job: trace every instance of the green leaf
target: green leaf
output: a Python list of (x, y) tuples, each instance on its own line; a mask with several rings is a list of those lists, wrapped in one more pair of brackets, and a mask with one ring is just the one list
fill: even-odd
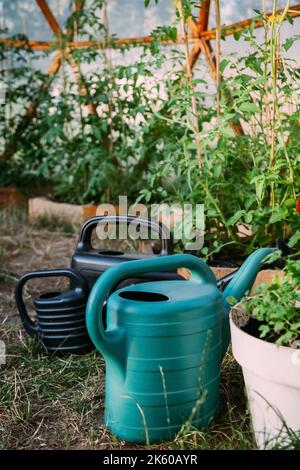
[(288, 51), (293, 44), (294, 43), (294, 39), (292, 38), (288, 38), (282, 46), (286, 52), (287, 51)]
[(257, 200), (260, 202), (261, 202), (263, 197), (264, 191), (265, 178), (263, 175), (259, 175), (251, 180), (250, 183), (251, 184), (255, 183), (256, 195)]
[(222, 135), (226, 137), (233, 137), (235, 135), (231, 127), (227, 126), (229, 127), (224, 127), (222, 130)]
[(236, 303), (237, 305), (238, 300), (233, 296), (229, 296), (225, 298), (227, 299), (226, 300), (229, 305), (234, 306)]
[(289, 247), (292, 248), (300, 241), (300, 230), (297, 230), (292, 236), (289, 241), (288, 244)]
[(259, 109), (255, 103), (249, 102), (244, 102), (239, 106), (239, 110), (242, 112), (247, 112), (253, 114), (260, 111), (259, 110)]
[(229, 63), (229, 60), (225, 59), (223, 59), (220, 63), (220, 70), (222, 74)]
[(250, 224), (253, 218), (253, 213), (251, 212), (247, 212), (245, 215), (245, 222), (249, 224)]
[(298, 35), (288, 38), (287, 39), (283, 45), (282, 46), (286, 52), (287, 51), (293, 46), (293, 45), (296, 41), (300, 39), (300, 36)]
[(227, 225), (231, 226), (236, 224), (241, 218), (245, 213), (245, 211), (244, 210), (240, 210), (236, 212), (232, 217), (228, 219), (227, 224)]
[(260, 333), (261, 331), (260, 337), (262, 338), (266, 336), (270, 331), (270, 327), (267, 325), (261, 325), (259, 328)]
[(269, 220), (269, 223), (272, 224), (276, 223), (283, 220), (287, 217), (288, 213), (288, 210), (285, 208), (276, 208), (274, 212), (272, 214)]
[(242, 31), (234, 31), (233, 36), (236, 41), (238, 41), (240, 38), (242, 34)]
[(254, 71), (260, 74), (261, 75), (263, 75), (263, 71), (261, 66), (262, 62), (262, 59), (258, 58), (255, 54), (252, 54), (246, 58), (245, 61), (245, 65)]

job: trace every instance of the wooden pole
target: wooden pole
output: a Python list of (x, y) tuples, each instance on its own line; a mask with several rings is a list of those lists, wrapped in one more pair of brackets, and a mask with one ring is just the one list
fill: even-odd
[(48, 5), (47, 1), (45, 0), (36, 0), (37, 5), (38, 5), (42, 12), (46, 20), (54, 34), (58, 36), (61, 34), (61, 29), (56, 19)]
[(187, 36), (186, 25), (182, 0), (177, 0), (177, 7), (179, 12), (182, 29), (183, 34), (185, 38), (185, 46), (186, 66), (186, 70), (189, 84), (191, 91), (191, 101), (192, 111), (193, 117), (194, 127), (196, 134), (197, 157), (199, 169), (202, 167), (201, 156), (201, 146), (199, 138), (199, 127), (197, 111), (197, 106), (196, 99), (194, 91), (193, 81), (192, 70), (190, 62), (189, 45)]
[(200, 8), (198, 22), (197, 27), (198, 25), (198, 37), (204, 30), (205, 32), (208, 28), (209, 17), (210, 11), (210, 0), (202, 0), (200, 3)]
[[(204, 40), (203, 38), (204, 30), (199, 32), (199, 29), (208, 25), (209, 17), (210, 0), (206, 0), (201, 3), (205, 3), (205, 10), (204, 8), (200, 10), (198, 24), (202, 25), (198, 29), (198, 41), (194, 45), (189, 57), (189, 61), (192, 68), (195, 64), (201, 52), (203, 53), (211, 72), (213, 79), (216, 80), (216, 83), (217, 89), (222, 80), (222, 76), (219, 69), (218, 71), (216, 56), (213, 53), (212, 47), (209, 40)], [(244, 132), (241, 124), (238, 119), (233, 119), (230, 124), (235, 135), (239, 136), (244, 135)], [(231, 95), (228, 89), (223, 89), (224, 97), (229, 104), (232, 100)], [(189, 19), (189, 25), (194, 35), (195, 33), (195, 27), (192, 26), (193, 19)], [(217, 114), (219, 114), (219, 100), (217, 106)]]
[(221, 48), (221, 30), (220, 7), (220, 0), (215, 0), (215, 6), (216, 28), (216, 76), (217, 98), (217, 116), (221, 115), (220, 114), (220, 108), (221, 94), (220, 90), (221, 80), (220, 68)]
[[(207, 27), (209, 18), (210, 8), (210, 0), (201, 0), (200, 3), (200, 8), (198, 22), (196, 23), (193, 18), (188, 18), (188, 25), (192, 31), (193, 37), (200, 38), (203, 32)], [(192, 68), (193, 68), (201, 52), (201, 48), (198, 40), (194, 45), (189, 55), (189, 62)], [(185, 67), (186, 69), (186, 64)]]

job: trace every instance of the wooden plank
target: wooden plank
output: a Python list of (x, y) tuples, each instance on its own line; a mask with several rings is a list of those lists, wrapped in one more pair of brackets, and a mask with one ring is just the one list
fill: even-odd
[(46, 216), (55, 218), (77, 224), (84, 222), (88, 218), (96, 215), (97, 209), (96, 205), (89, 204), (83, 205), (79, 205), (64, 203), (60, 203), (52, 201), (42, 197), (38, 197), (34, 198), (30, 198), (28, 201), (28, 214), (30, 222), (37, 220), (42, 217)]
[[(152, 43), (154, 39), (150, 36), (145, 37), (135, 38), (122, 38), (114, 39), (114, 46), (107, 45), (105, 40), (101, 39), (97, 41), (64, 41), (64, 45), (70, 49), (93, 48), (98, 48), (106, 45), (108, 49), (109, 48), (114, 48), (118, 49), (130, 44), (136, 45), (138, 47), (143, 45), (147, 45)], [(61, 46), (61, 42), (57, 41), (37, 41), (33, 40), (25, 41), (14, 41), (10, 39), (0, 38), (0, 43), (4, 44), (8, 47), (26, 47), (31, 48), (35, 50), (42, 50), (57, 49)], [(174, 45), (175, 43), (171, 40), (163, 40), (161, 43), (164, 45)], [(180, 34), (176, 43), (181, 44), (185, 41)], [(189, 42), (192, 43), (196, 42), (198, 38), (195, 38), (189, 35)]]

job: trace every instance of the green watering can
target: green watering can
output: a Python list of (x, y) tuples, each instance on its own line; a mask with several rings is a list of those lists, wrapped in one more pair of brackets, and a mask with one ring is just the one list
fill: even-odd
[[(205, 262), (193, 255), (181, 254), (127, 262), (111, 268), (103, 273), (92, 288), (87, 305), (86, 318), (88, 332), (97, 349), (102, 353), (106, 362), (106, 389), (105, 424), (119, 438), (133, 442), (152, 442), (172, 439), (185, 422), (196, 428), (208, 425), (218, 412), (220, 371), (221, 361), (230, 341), (230, 334), (228, 317), (230, 308), (226, 298), (233, 295), (239, 301), (252, 286), (263, 260), (273, 249), (258, 249), (245, 262), (223, 293), (218, 290), (215, 276)], [(125, 287), (110, 294), (122, 280), (151, 272), (175, 270), (183, 266), (191, 271), (191, 280), (176, 280), (151, 282)], [(107, 297), (107, 328), (103, 326), (103, 305)]]

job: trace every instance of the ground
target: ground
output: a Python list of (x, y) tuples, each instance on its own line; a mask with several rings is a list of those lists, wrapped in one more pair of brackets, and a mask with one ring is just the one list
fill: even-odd
[[(77, 240), (78, 228), (48, 220), (41, 221), (36, 225), (29, 224), (24, 210), (0, 211), (0, 340), (5, 341), (8, 355), (6, 365), (0, 365), (0, 449), (118, 449), (143, 448), (140, 446), (127, 444), (111, 435), (103, 425), (105, 364), (99, 353), (92, 352), (83, 356), (54, 357), (48, 355), (22, 328), (14, 301), (14, 285), (21, 273), (32, 270), (59, 267), (69, 267), (71, 255)], [(221, 407), (218, 419), (206, 430), (184, 429), (179, 433), (174, 441), (153, 446), (157, 449), (250, 449), (255, 447), (251, 432), (241, 371), (229, 351), (222, 365), (221, 394)], [(43, 281), (35, 281), (26, 292), (27, 299), (44, 290), (54, 290), (61, 281), (48, 279)]]

